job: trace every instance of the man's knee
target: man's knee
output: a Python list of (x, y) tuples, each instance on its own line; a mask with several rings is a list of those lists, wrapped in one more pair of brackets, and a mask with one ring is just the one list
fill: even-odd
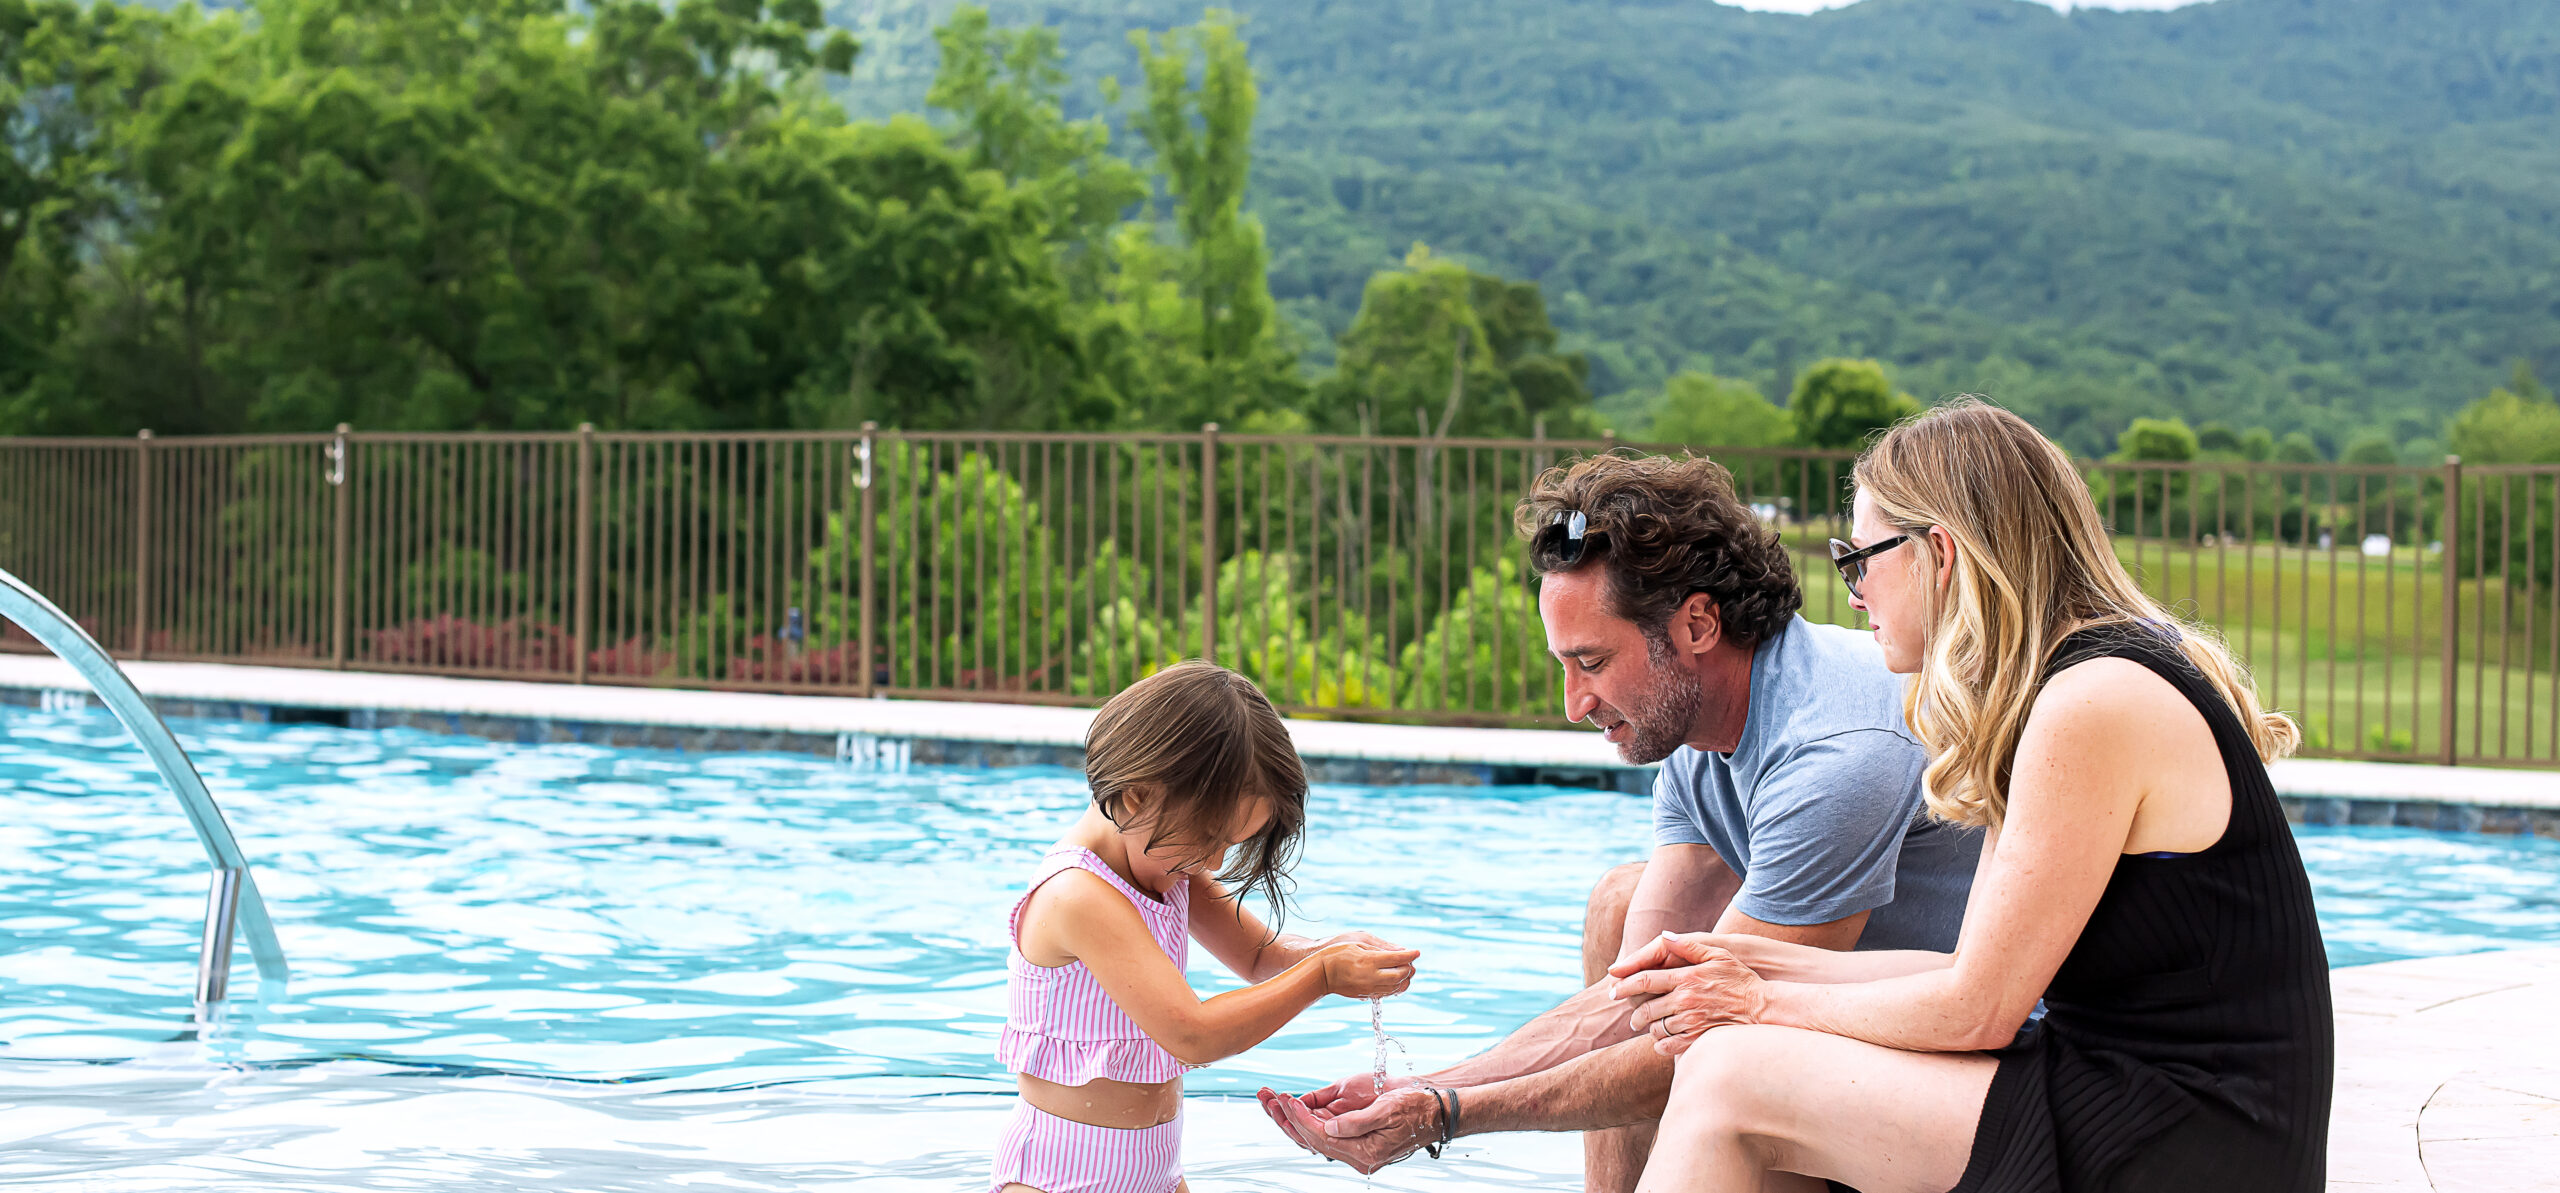
[(1638, 862), (1617, 866), (1605, 872), (1593, 888), (1587, 901), (1584, 929), (1584, 979), (1586, 983), (1598, 980), (1619, 954), (1626, 920), (1635, 890), (1644, 869), (1644, 863)]
[(1633, 862), (1614, 867), (1605, 872), (1592, 889), (1586, 904), (1586, 932), (1604, 935), (1613, 939), (1621, 933), (1635, 891), (1645, 868), (1645, 862)]

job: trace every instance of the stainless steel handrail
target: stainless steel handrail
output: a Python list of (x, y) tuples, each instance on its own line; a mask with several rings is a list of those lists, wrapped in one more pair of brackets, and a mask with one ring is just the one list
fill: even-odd
[(200, 1012), (227, 997), (234, 931), (246, 936), (262, 983), (282, 983), (289, 974), (285, 959), (247, 860), (202, 779), (171, 732), (105, 650), (69, 616), (13, 574), (0, 569), (0, 614), (72, 666), (134, 737), (174, 793), (214, 867), (199, 958), (195, 997)]

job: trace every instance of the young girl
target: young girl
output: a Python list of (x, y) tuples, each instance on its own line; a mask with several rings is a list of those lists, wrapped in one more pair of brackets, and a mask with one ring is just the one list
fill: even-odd
[[(1286, 729), (1266, 698), (1250, 681), (1221, 667), (1193, 660), (1149, 676), (1105, 704), (1085, 742), (1092, 804), (1046, 859), (1012, 914), (1008, 1021), (998, 1049), (1022, 1096), (998, 1144), (992, 1189), (999, 1193), (1169, 1193), (1180, 1188), (1181, 1073), (1253, 1047), (1326, 994), (1368, 999), (1404, 991), (1418, 955), (1356, 932), (1321, 942), (1277, 936), (1239, 903), (1239, 892), (1258, 891), (1279, 910), (1280, 882), (1303, 833), (1306, 779)], [(1183, 978), (1192, 937), (1253, 986), (1201, 1000)]]

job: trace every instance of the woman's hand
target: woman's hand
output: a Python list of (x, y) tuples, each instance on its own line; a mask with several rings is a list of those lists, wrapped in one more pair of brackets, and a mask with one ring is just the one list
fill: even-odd
[(1611, 967), (1611, 974), (1620, 979), (1611, 991), (1614, 998), (1636, 1002), (1631, 1022), (1637, 1031), (1654, 1036), (1657, 1053), (1680, 1055), (1705, 1031), (1721, 1026), (1759, 1022), (1767, 1003), (1767, 985), (1760, 975), (1709, 934), (1664, 934)]
[(1323, 946), (1317, 953), (1328, 993), (1356, 999), (1378, 998), (1404, 992), (1414, 975), (1413, 963), (1420, 950), (1379, 948), (1359, 941), (1343, 940)]

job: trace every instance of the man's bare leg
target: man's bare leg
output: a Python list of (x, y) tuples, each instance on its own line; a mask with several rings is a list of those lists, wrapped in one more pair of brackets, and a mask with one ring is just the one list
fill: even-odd
[[(1608, 870), (1594, 887), (1587, 904), (1582, 947), (1583, 976), (1587, 986), (1601, 981), (1620, 955), (1628, 909), (1645, 864), (1631, 863)], [(1585, 1132), (1585, 1193), (1633, 1193), (1655, 1139), (1656, 1124), (1649, 1122)]]

